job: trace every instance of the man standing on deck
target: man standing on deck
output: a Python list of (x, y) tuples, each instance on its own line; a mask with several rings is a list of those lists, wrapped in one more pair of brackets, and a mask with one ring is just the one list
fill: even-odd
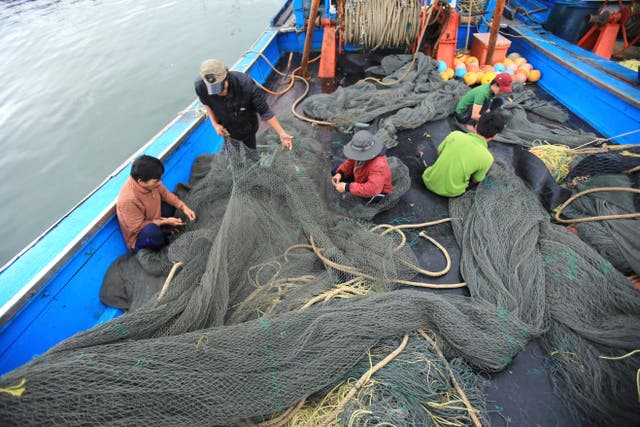
[(125, 183), (119, 194), (116, 206), (117, 218), (128, 249), (135, 252), (143, 248), (158, 250), (168, 243), (167, 233), (174, 231), (173, 227), (185, 225), (182, 219), (174, 217), (175, 209), (181, 209), (188, 219), (192, 221), (196, 218), (195, 213), (182, 201), (162, 184), (161, 179), (164, 172), (164, 166), (160, 160), (147, 155), (139, 156), (133, 163), (129, 179)]
[(442, 141), (438, 148), (438, 157), (435, 163), (427, 168), (422, 175), (423, 182), (429, 190), (439, 195), (447, 197), (455, 197), (464, 193), (471, 183), (477, 183), (484, 180), (493, 162), (493, 157), (488, 148), (488, 143), (503, 129), (505, 124), (502, 116), (497, 110), (482, 115), (474, 129), (474, 133), (467, 133), (459, 131), (453, 131)]
[(208, 59), (201, 64), (199, 77), (195, 82), (195, 91), (204, 107), (217, 134), (224, 137), (229, 137), (242, 142), (250, 149), (256, 149), (256, 132), (258, 128), (258, 121), (257, 114), (272, 127), (279, 137), (282, 147), (291, 150), (293, 137), (286, 132), (266, 102), (263, 91), (256, 84), (252, 78), (243, 73), (235, 71), (229, 71), (221, 61), (214, 59)]
[(481, 115), (487, 112), (497, 110), (504, 103), (503, 99), (496, 95), (512, 92), (511, 83), (512, 85), (512, 78), (510, 74), (506, 73), (499, 73), (492, 82), (478, 86), (468, 91), (461, 99), (458, 103), (455, 112), (455, 117), (458, 122), (466, 125), (467, 129), (473, 132), (474, 127)]

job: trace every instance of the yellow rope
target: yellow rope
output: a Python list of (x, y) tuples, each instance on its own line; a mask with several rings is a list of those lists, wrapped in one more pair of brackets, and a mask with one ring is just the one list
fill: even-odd
[(364, 374), (363, 374), (350, 391), (340, 402), (337, 406), (319, 425), (322, 426), (326, 426), (334, 420), (343, 410), (345, 406), (351, 399), (369, 380), (373, 374), (385, 366), (398, 356), (403, 351), (407, 344), (410, 336), (406, 333), (401, 343), (398, 348), (388, 355)]
[(439, 356), (443, 361), (448, 371), (450, 377), (455, 388), (462, 400), (473, 422), (476, 427), (481, 427), (481, 423), (479, 419), (476, 414), (478, 412), (471, 404), (466, 395), (460, 386), (447, 360), (439, 347), (436, 343), (434, 339), (430, 337), (426, 331), (421, 329), (419, 332), (431, 345), (436, 351)]
[[(609, 360), (621, 360), (631, 356), (637, 353), (640, 353), (640, 349), (636, 349), (624, 355), (616, 357), (612, 356), (599, 356), (599, 358)], [(637, 389), (638, 399), (640, 402), (640, 368), (638, 368), (636, 372), (636, 383)]]
[(636, 349), (622, 356), (615, 357), (613, 356), (599, 356), (599, 358), (609, 360), (621, 360), (631, 356), (637, 353), (640, 353), (640, 349)]
[(295, 406), (288, 409), (276, 418), (257, 424), (258, 427), (278, 427), (283, 425), (290, 421), (295, 415), (303, 406), (306, 401), (306, 398), (304, 398)]
[(26, 380), (24, 377), (20, 382), (20, 383), (14, 386), (10, 386), (5, 388), (0, 388), (0, 392), (9, 394), (17, 397), (21, 397), (22, 395), (26, 390)]

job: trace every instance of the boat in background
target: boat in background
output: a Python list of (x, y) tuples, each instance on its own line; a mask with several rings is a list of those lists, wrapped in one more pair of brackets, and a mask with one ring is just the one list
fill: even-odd
[[(120, 189), (129, 176), (129, 168), (134, 158), (142, 154), (161, 158), (165, 166), (164, 185), (170, 188), (189, 179), (193, 162), (200, 155), (219, 151), (224, 141), (214, 131), (200, 103), (196, 100), (175, 119), (144, 145), (71, 210), (5, 265), (0, 271), (0, 375), (28, 362), (70, 336), (122, 315), (121, 310), (106, 306), (100, 300), (99, 295), (105, 273), (114, 260), (127, 252), (115, 214), (115, 203)], [(542, 71), (541, 87), (603, 136), (616, 144), (640, 144), (640, 107), (640, 90), (630, 71), (610, 61), (606, 62), (592, 54), (551, 33), (538, 24), (533, 25), (512, 21), (503, 26), (503, 32), (511, 43), (511, 50), (517, 51)], [(331, 69), (335, 69), (335, 56), (324, 55), (326, 49), (353, 51), (361, 49), (357, 44), (342, 43), (335, 31), (340, 12), (335, 1), (325, 0), (318, 10), (320, 25), (307, 37), (307, 21), (315, 22), (314, 11), (304, 0), (288, 0), (256, 42), (238, 60), (231, 69), (247, 73), (258, 83), (265, 84), (272, 75), (272, 65), (292, 54), (306, 56), (310, 51), (323, 52), (319, 78), (330, 79)], [(471, 28), (455, 18), (453, 31), (443, 31), (439, 47), (432, 54), (453, 61), (451, 52), (464, 47), (465, 40), (473, 39), (475, 33), (487, 30), (486, 24)], [(492, 11), (495, 1), (491, 0), (486, 8)]]

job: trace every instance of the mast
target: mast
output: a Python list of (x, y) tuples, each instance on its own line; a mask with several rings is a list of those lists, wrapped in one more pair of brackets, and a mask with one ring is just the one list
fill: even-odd
[(505, 0), (498, 0), (494, 9), (492, 21), (490, 29), (490, 33), (485, 61), (486, 64), (493, 65), (492, 59), (499, 30), (500, 25), (500, 21), (503, 13), (505, 4)]

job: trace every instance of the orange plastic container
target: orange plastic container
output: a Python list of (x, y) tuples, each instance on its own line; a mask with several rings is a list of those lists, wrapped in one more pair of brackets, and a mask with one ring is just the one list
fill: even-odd
[(453, 13), (450, 19), (447, 27), (441, 36), (435, 56), (437, 60), (441, 60), (445, 62), (448, 68), (453, 68), (454, 64), (453, 64), (455, 56), (457, 39), (457, 35), (460, 13)]
[[(488, 48), (488, 44), (490, 33), (475, 33), (473, 36), (470, 55), (478, 58), (480, 65), (484, 65)], [(505, 58), (511, 43), (508, 39), (498, 34), (492, 59), (492, 65), (498, 62), (502, 62)]]

